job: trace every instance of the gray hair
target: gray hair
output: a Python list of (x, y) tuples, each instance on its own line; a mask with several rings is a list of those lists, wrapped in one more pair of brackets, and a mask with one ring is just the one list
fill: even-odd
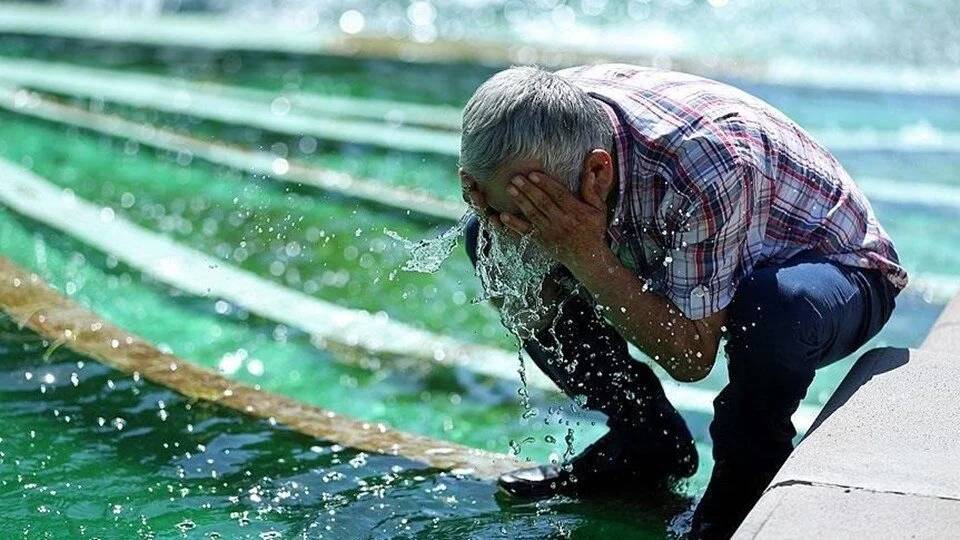
[(579, 189), (580, 175), (587, 152), (597, 148), (611, 151), (613, 130), (609, 119), (594, 99), (558, 74), (533, 66), (515, 66), (497, 73), (482, 84), (468, 102), (463, 113), (460, 158), (460, 167), (480, 182), (491, 179), (500, 167), (520, 159), (538, 159), (542, 164), (545, 172), (564, 182), (571, 189)]

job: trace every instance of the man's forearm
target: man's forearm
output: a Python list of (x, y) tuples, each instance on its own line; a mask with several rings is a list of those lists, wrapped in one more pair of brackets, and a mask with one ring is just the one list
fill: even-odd
[[(646, 291), (638, 278), (621, 264), (606, 243), (608, 211), (606, 200), (613, 182), (609, 167), (589, 167), (582, 179), (579, 198), (574, 195), (563, 184), (544, 174), (533, 172), (527, 177), (515, 176), (507, 190), (523, 216), (501, 212), (500, 221), (518, 235), (531, 235), (542, 246), (551, 251), (596, 298), (605, 309), (605, 315), (626, 339), (633, 342), (677, 379), (696, 380), (706, 375), (714, 361), (719, 341), (719, 329), (725, 316), (722, 311), (698, 322), (689, 320), (667, 299)], [(608, 159), (608, 155), (599, 150), (592, 157)]]
[(591, 292), (603, 309), (606, 317), (628, 341), (632, 342), (678, 380), (699, 380), (709, 373), (715, 359), (719, 337), (706, 322), (687, 319), (670, 300), (658, 294), (646, 290), (641, 280), (632, 272), (621, 264), (612, 251), (604, 250), (582, 268), (570, 268), (577, 279)]

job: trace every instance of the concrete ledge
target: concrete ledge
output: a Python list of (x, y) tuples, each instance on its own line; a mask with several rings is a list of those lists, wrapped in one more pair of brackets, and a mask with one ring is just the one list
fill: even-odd
[(923, 538), (954, 538), (960, 530), (960, 501), (920, 496), (858, 490), (844, 487), (806, 484), (782, 484), (762, 498), (738, 532), (735, 538), (756, 538), (786, 540), (807, 540), (811, 538), (874, 538), (878, 539)]
[(950, 351), (960, 351), (960, 293), (949, 302), (929, 333), (922, 345), (920, 349), (927, 350)]
[(870, 538), (940, 538), (954, 536), (960, 531), (960, 399), (956, 388), (960, 377), (960, 360), (941, 351), (912, 350), (887, 348), (870, 351), (858, 360), (814, 424), (735, 535), (736, 538), (808, 538), (812, 536)]

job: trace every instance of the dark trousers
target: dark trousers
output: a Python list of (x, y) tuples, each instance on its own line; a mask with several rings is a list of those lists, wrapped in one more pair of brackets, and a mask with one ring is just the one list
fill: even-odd
[[(790, 453), (796, 432), (791, 420), (814, 377), (815, 371), (854, 352), (881, 329), (891, 315), (898, 290), (878, 272), (840, 265), (808, 251), (778, 265), (758, 268), (741, 281), (728, 310), (726, 353), (729, 382), (714, 401), (715, 413), (710, 429), (716, 466), (706, 493), (697, 511), (697, 520), (711, 525), (719, 538), (732, 533)], [(555, 360), (557, 354), (544, 354), (539, 345), (526, 346), (537, 365), (569, 395), (585, 395), (586, 407), (606, 413), (611, 428), (640, 428), (654, 436), (673, 438), (667, 443), (676, 445), (689, 432), (676, 430), (673, 407), (667, 402), (660, 384), (647, 365), (629, 358), (623, 338), (584, 301), (578, 299), (562, 310), (555, 341), (565, 354), (563, 363)], [(467, 249), (475, 264), (478, 226), (472, 222), (467, 231)], [(569, 360), (568, 350), (573, 352), (576, 368), (567, 370)], [(665, 420), (673, 429), (663, 429)]]
[(711, 480), (696, 516), (708, 532), (702, 536), (722, 538), (731, 535), (791, 452), (796, 431), (790, 419), (804, 397), (817, 369), (848, 356), (879, 332), (891, 316), (899, 290), (877, 271), (841, 265), (808, 251), (778, 265), (759, 268), (742, 280), (728, 309), (727, 353), (729, 382), (714, 401), (714, 419), (710, 427), (715, 465)]

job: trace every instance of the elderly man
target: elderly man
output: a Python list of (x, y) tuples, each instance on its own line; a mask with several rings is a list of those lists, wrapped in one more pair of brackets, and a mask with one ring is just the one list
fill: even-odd
[(767, 103), (732, 87), (692, 75), (620, 64), (575, 67), (554, 73), (533, 67), (515, 67), (496, 74), (479, 88), (464, 109), (460, 169), (464, 195), (477, 215), (467, 228), (467, 248), (481, 277), (493, 275), (485, 265), (505, 275), (529, 263), (523, 256), (508, 262), (488, 254), (499, 243), (524, 242), (550, 256), (537, 289), (545, 314), (517, 331), (534, 362), (569, 396), (586, 397), (585, 407), (606, 413), (610, 431), (568, 463), (520, 470), (500, 477), (500, 488), (517, 497), (540, 497), (557, 493), (592, 494), (657, 487), (694, 474), (698, 461), (692, 436), (648, 365), (629, 356), (626, 342), (631, 342), (678, 381), (695, 382), (710, 373), (723, 337), (730, 381), (714, 400), (715, 416), (710, 428), (715, 464), (710, 483), (693, 517), (695, 537), (729, 537), (790, 453), (795, 432), (791, 419), (818, 369), (848, 355), (874, 336), (888, 320), (907, 277), (893, 246), (863, 194), (834, 157), (801, 128)]

